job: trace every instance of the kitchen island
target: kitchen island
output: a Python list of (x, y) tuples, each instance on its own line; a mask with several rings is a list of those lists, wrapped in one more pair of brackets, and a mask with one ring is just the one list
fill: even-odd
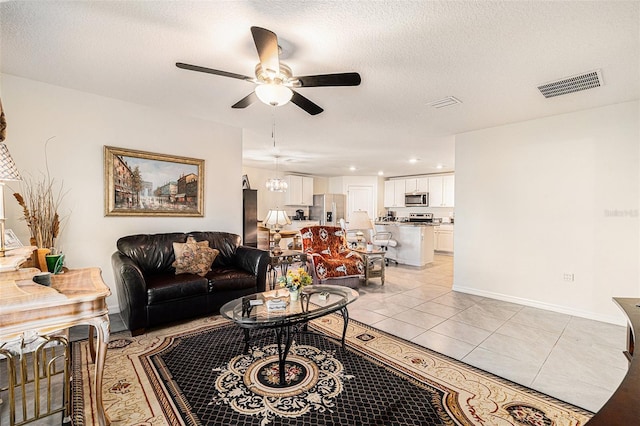
[(434, 261), (434, 225), (430, 223), (394, 222), (376, 222), (375, 225), (376, 232), (391, 232), (391, 239), (397, 240), (397, 247), (388, 247), (387, 258), (398, 260), (398, 263), (412, 266), (423, 267)]

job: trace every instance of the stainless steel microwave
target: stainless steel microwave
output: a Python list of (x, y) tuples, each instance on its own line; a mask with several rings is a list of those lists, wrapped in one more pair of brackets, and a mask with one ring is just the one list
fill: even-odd
[(405, 206), (429, 206), (429, 193), (406, 193), (405, 196)]

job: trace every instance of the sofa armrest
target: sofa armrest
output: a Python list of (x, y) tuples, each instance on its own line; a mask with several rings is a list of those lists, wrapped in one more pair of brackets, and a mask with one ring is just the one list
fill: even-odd
[(121, 317), (129, 330), (133, 332), (146, 327), (147, 323), (146, 307), (147, 303), (146, 283), (143, 275), (140, 269), (133, 260), (118, 251), (112, 255), (112, 266), (114, 274)]
[(257, 277), (257, 292), (264, 292), (266, 288), (266, 282), (267, 268), (270, 259), (268, 251), (263, 250), (247, 246), (240, 245), (237, 248), (234, 258), (233, 257), (234, 266), (251, 273)]

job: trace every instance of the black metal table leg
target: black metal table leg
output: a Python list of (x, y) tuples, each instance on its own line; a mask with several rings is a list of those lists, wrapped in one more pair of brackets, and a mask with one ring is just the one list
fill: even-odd
[(244, 353), (248, 353), (250, 336), (249, 333), (249, 329), (247, 328), (245, 328), (243, 329), (244, 333), (244, 342), (245, 344), (244, 349)]
[(348, 310), (347, 310), (346, 306), (339, 310), (340, 311), (342, 315), (343, 319), (343, 332), (341, 341), (343, 349), (345, 346), (345, 340), (346, 334), (349, 318)]
[[(294, 333), (291, 332), (291, 328), (290, 324), (285, 326), (277, 327), (275, 329), (278, 347), (279, 369), (279, 381), (281, 386), (284, 386), (286, 384), (285, 377), (285, 368), (286, 358), (289, 352), (292, 342)], [(282, 347), (283, 341), (283, 332), (285, 341), (284, 344), (284, 348)]]

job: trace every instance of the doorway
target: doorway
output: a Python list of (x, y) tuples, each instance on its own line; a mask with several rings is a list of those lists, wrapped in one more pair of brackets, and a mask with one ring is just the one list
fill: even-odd
[(348, 207), (347, 212), (347, 221), (352, 212), (360, 210), (366, 211), (371, 219), (375, 219), (374, 215), (375, 209), (373, 194), (374, 190), (373, 186), (363, 185), (348, 185), (347, 190), (347, 203)]

